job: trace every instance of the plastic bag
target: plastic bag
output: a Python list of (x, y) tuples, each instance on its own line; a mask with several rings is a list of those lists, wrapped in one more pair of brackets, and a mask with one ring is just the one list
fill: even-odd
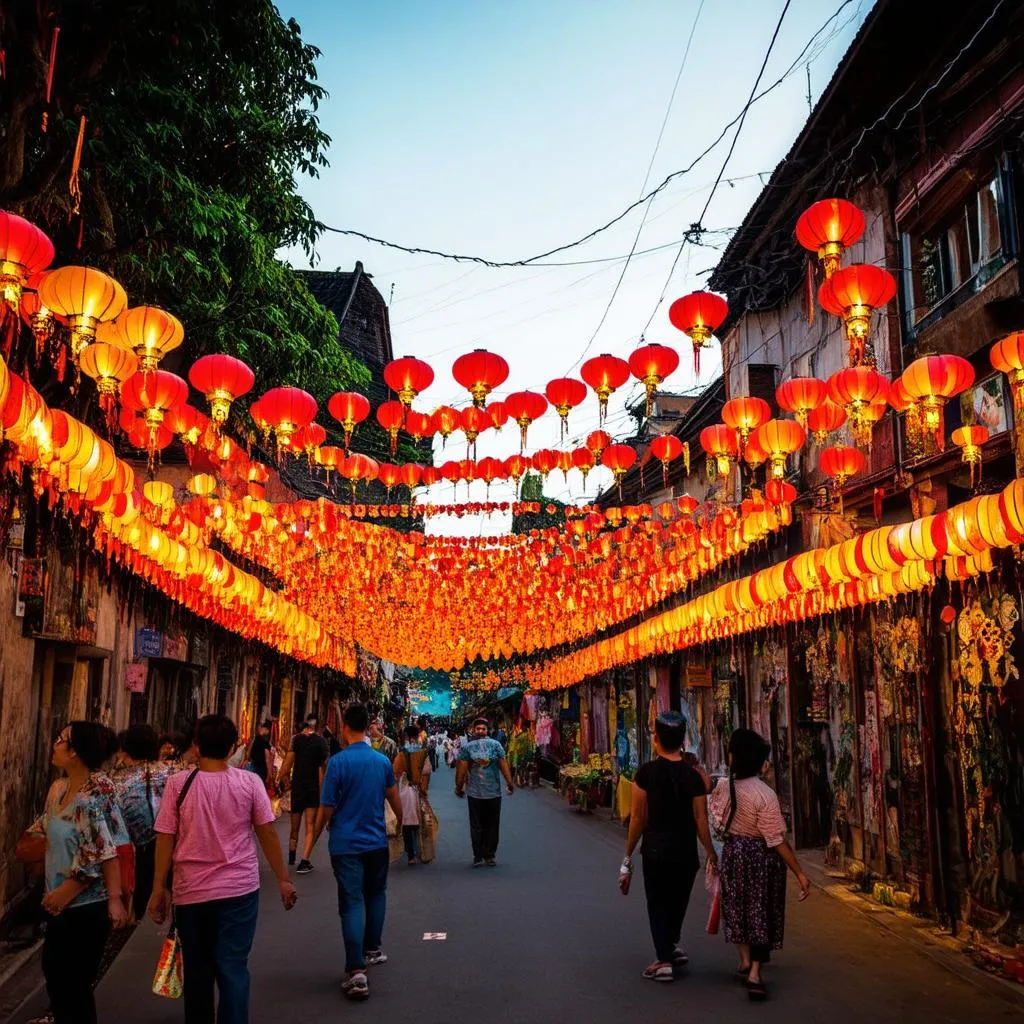
[(152, 985), (152, 993), (165, 998), (176, 999), (181, 997), (183, 990), (183, 969), (181, 949), (176, 930), (172, 928), (164, 941), (157, 964)]
[(721, 911), (721, 891), (720, 880), (718, 872), (712, 864), (708, 862), (705, 873), (705, 887), (711, 896), (711, 903), (705, 931), (710, 935), (718, 935)]

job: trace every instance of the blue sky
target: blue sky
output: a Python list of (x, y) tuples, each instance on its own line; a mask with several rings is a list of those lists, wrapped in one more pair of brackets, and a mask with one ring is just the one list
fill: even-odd
[[(321, 108), (322, 127), (331, 135), (330, 169), (301, 187), (322, 221), (411, 245), (505, 260), (523, 259), (588, 233), (638, 199), (650, 164), (650, 186), (691, 161), (744, 106), (783, 6), (783, 0), (705, 0), (657, 155), (651, 160), (700, 0), (474, 0), (381, 0), (375, 4), (332, 0), (280, 0), (282, 15), (298, 19), (306, 39), (321, 48), (320, 79), (331, 95)], [(465, 394), (449, 375), (452, 361), (463, 351), (482, 346), (504, 354), (513, 369), (504, 391), (535, 387), (577, 368), (581, 353), (628, 355), (653, 312), (647, 339), (676, 345), (683, 356), (681, 368), (666, 384), (678, 391), (709, 383), (718, 373), (717, 348), (702, 360), (702, 377), (695, 379), (687, 341), (666, 320), (670, 300), (702, 285), (719, 252), (686, 246), (662, 304), (658, 307), (676, 247), (633, 258), (602, 328), (592, 340), (643, 217), (643, 208), (589, 243), (555, 260), (619, 259), (579, 266), (490, 269), (397, 252), (329, 233), (320, 242), (320, 268), (349, 268), (360, 258), (390, 303), (395, 354), (414, 354), (432, 363), (438, 379), (417, 405), (465, 404)], [(807, 116), (807, 63), (814, 99), (825, 86), (871, 5), (871, 0), (851, 0), (782, 85), (753, 108), (703, 223), (707, 229), (735, 228), (760, 190), (760, 177), (784, 156)], [(674, 244), (701, 213), (735, 130), (690, 173), (676, 180), (650, 206), (637, 249)], [(761, 85), (771, 84), (785, 71), (842, 0), (792, 0)], [(512, 429), (481, 437), (478, 455), (506, 456), (518, 447)], [(595, 398), (570, 416), (574, 437), (598, 425)], [(531, 430), (531, 448), (558, 444), (557, 416)], [(557, 472), (546, 493), (580, 501), (581, 487), (571, 474), (568, 492)], [(610, 405), (610, 429), (628, 432), (621, 393)], [(451, 502), (451, 485), (443, 485), (430, 500)], [(495, 485), (492, 500), (508, 500), (512, 490)], [(604, 475), (592, 474), (589, 497)], [(483, 484), (477, 484), (472, 499), (483, 500)], [(720, 247), (726, 235), (706, 236)]]

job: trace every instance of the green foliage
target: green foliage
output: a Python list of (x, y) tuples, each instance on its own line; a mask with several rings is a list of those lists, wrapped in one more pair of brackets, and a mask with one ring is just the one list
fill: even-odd
[(532, 530), (541, 530), (551, 527), (563, 528), (565, 524), (565, 514), (566, 504), (555, 499), (545, 498), (543, 494), (544, 480), (540, 475), (532, 472), (524, 476), (521, 487), (521, 500), (525, 502), (534, 501), (541, 502), (541, 512), (520, 514), (513, 517), (512, 532), (520, 534), (528, 533)]
[[(0, 207), (17, 208), (49, 230), (59, 249), (58, 262), (85, 262), (105, 268), (125, 284), (131, 304), (156, 303), (174, 312), (186, 325), (185, 361), (209, 351), (228, 351), (249, 361), (257, 373), (257, 389), (283, 382), (303, 385), (323, 403), (334, 389), (364, 385), (367, 370), (338, 345), (336, 319), (314, 300), (303, 281), (274, 256), (283, 246), (298, 246), (312, 259), (320, 228), (311, 209), (298, 193), (298, 176), (316, 176), (325, 165), (329, 139), (320, 129), (315, 109), (325, 94), (316, 81), (317, 49), (304, 41), (295, 20), (284, 21), (270, 0), (92, 0), (87, 4), (50, 0), (37, 5), (21, 4), (4, 24), (8, 67), (0, 108)], [(71, 213), (68, 175), (81, 113), (88, 121), (80, 175), (82, 197), (81, 224)], [(52, 23), (61, 27), (48, 133), (38, 130), (45, 89), (45, 69)]]

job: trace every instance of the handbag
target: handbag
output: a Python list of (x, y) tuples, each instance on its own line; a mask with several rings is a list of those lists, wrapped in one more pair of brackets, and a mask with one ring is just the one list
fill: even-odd
[(45, 872), (45, 858), (47, 850), (47, 839), (45, 835), (29, 832), (25, 832), (17, 841), (15, 849), (15, 859), (26, 867), (29, 877), (34, 878), (42, 876)]
[(711, 895), (711, 903), (705, 931), (710, 935), (717, 935), (719, 930), (721, 911), (721, 887), (719, 874), (712, 864), (708, 863), (705, 870), (705, 888)]
[(183, 965), (181, 948), (176, 929), (173, 924), (163, 943), (152, 982), (152, 990), (155, 995), (171, 999), (181, 998), (183, 991)]

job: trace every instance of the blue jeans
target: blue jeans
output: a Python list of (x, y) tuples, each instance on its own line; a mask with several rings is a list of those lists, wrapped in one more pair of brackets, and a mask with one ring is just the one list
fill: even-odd
[(338, 888), (338, 903), (346, 954), (346, 972), (365, 968), (365, 951), (380, 949), (386, 910), (386, 893), (389, 864), (389, 849), (385, 848), (363, 853), (332, 855), (331, 861)]
[[(175, 906), (175, 921), (182, 951), (184, 982), (184, 1011), (187, 1024), (249, 1024), (250, 979), (248, 959), (257, 926), (259, 890), (243, 896)], [(214, 983), (220, 995), (214, 1015)]]

